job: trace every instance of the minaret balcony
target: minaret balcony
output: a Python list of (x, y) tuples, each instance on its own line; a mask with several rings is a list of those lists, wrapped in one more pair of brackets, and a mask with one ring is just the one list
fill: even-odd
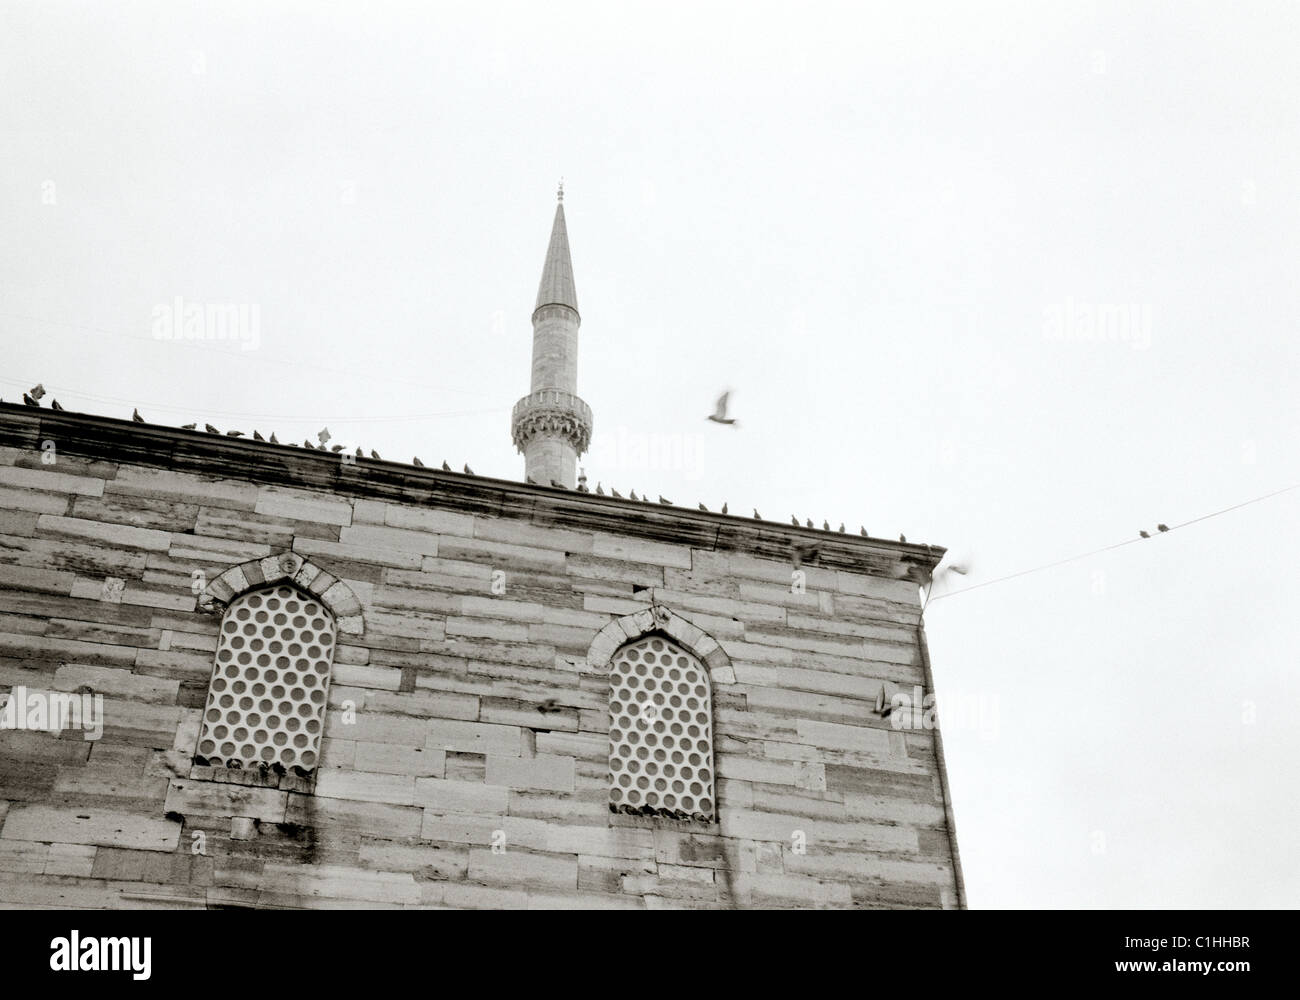
[(539, 434), (546, 434), (565, 438), (580, 456), (589, 446), (593, 422), (591, 407), (575, 394), (556, 389), (543, 389), (531, 393), (518, 401), (514, 406), (512, 414), (512, 437), (517, 449), (522, 452), (528, 440)]

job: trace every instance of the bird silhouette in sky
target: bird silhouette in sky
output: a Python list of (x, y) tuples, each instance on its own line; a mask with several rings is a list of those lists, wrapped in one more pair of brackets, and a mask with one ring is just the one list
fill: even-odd
[(707, 420), (726, 425), (738, 426), (737, 421), (733, 418), (727, 417), (728, 410), (730, 391), (726, 391), (720, 395), (716, 402), (714, 412), (706, 417)]

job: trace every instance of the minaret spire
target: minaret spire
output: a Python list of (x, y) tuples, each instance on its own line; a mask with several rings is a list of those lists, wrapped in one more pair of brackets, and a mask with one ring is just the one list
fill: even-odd
[(563, 200), (564, 192), (561, 178), (552, 230), (532, 319), (534, 331), (530, 393), (515, 405), (512, 416), (512, 436), (517, 449), (525, 455), (527, 477), (542, 485), (561, 484), (572, 490), (576, 484), (576, 459), (589, 445), (592, 423), (591, 409), (576, 394), (578, 332), (580, 323)]

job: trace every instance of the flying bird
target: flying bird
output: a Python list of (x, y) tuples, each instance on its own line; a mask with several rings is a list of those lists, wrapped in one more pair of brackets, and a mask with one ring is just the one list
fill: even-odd
[(137, 423), (141, 423), (145, 422), (144, 418), (139, 414), (138, 408), (133, 408), (132, 421)]
[(417, 467), (425, 467), (423, 462), (417, 456), (413, 456), (413, 465)]
[(1141, 538), (1147, 539), (1151, 537), (1147, 531), (1141, 530), (1139, 533)]
[(470, 468), (467, 463), (463, 465), (463, 470), (465, 474), (473, 476), (475, 474), (471, 468)]
[(1170, 530), (1168, 526), (1162, 523), (1157, 525), (1158, 531), (1162, 533), (1166, 532)]
[(30, 390), (31, 396), (36, 400), (42, 399), (46, 392), (42, 384), (39, 383)]
[(219, 434), (221, 433), (218, 428), (215, 427), (209, 423), (205, 423), (205, 432), (212, 434)]
[(60, 405), (56, 399), (52, 399), (51, 407), (53, 410), (60, 411), (64, 410), (64, 407)]
[(713, 413), (707, 416), (708, 420), (722, 424), (727, 425), (737, 426), (737, 421), (733, 418), (727, 416), (730, 392), (726, 391), (718, 399), (715, 405), (715, 409)]

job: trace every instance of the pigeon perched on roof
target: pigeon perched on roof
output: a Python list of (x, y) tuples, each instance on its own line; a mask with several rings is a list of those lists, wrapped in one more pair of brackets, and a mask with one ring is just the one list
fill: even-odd
[(600, 481), (599, 480), (595, 491), (597, 495), (603, 496), (605, 495)]
[(1162, 523), (1157, 525), (1158, 531), (1162, 533), (1166, 532), (1170, 530), (1168, 526)]
[(831, 531), (830, 526), (828, 521), (824, 519), (822, 530), (827, 531)]
[(736, 420), (727, 416), (730, 391), (725, 392), (717, 399), (714, 412), (706, 417), (705, 419), (725, 425), (738, 426)]
[(526, 475), (526, 483), (534, 485), (541, 485), (537, 481), (530, 476)]
[(445, 459), (441, 465), (442, 471), (449, 472), (453, 471)]
[(475, 474), (471, 468), (466, 462), (463, 467), (463, 472), (468, 475), (474, 476)]
[(639, 499), (634, 489), (630, 493), (630, 499), (634, 501), (638, 501)]
[(255, 429), (253, 433), (253, 437), (255, 441), (264, 442), (265, 438)]
[(760, 514), (755, 507), (753, 510), (753, 519), (762, 519)]
[(370, 457), (376, 461), (382, 460), (378, 452), (371, 448), (370, 453)]
[(305, 439), (303, 443), (304, 447), (311, 450), (315, 450), (315, 446), (313, 446), (309, 440)]
[(244, 436), (244, 432), (237, 430), (231, 430), (226, 432), (226, 435), (232, 437), (240, 437)]
[(365, 456), (363, 450), (358, 446), (355, 451), (355, 458), (364, 458)]
[(212, 434), (219, 434), (221, 433), (218, 428), (215, 427), (209, 423), (205, 423), (205, 432)]
[(811, 519), (807, 519), (805, 526), (810, 529), (814, 528), (814, 524)]
[(27, 393), (23, 393), (23, 403), (28, 406), (33, 407), (39, 407), (40, 403)]
[(845, 525), (842, 521), (838, 529), (838, 533), (845, 533), (846, 529)]
[(900, 543), (906, 543), (906, 539), (905, 535), (900, 533), (899, 539)]
[(796, 517), (792, 515), (791, 522), (793, 526), (800, 526), (800, 522)]
[(658, 495), (658, 502), (662, 505), (672, 505), (672, 501), (665, 499), (662, 495)]
[(708, 508), (702, 503), (697, 504), (699, 510), (703, 512), (708, 512)]
[(413, 456), (413, 465), (417, 467), (425, 467), (423, 462), (417, 456)]
[(141, 423), (145, 422), (144, 418), (140, 414), (137, 408), (133, 408), (132, 421), (137, 423)]
[(615, 498), (623, 499), (622, 495), (618, 493), (617, 489), (611, 488), (610, 495)]
[(60, 405), (56, 399), (52, 399), (51, 406), (52, 410), (60, 411), (64, 410), (64, 407)]
[(336, 444), (331, 446), (330, 450), (334, 453), (341, 453), (344, 449), (344, 445), (340, 444)]
[(191, 430), (197, 430), (197, 423), (191, 423), (190, 424), (182, 425), (182, 429)]
[(274, 432), (271, 432), (269, 439), (269, 443), (278, 444), (280, 443), (277, 438)]
[(862, 537), (870, 537), (868, 532), (863, 525), (859, 532)]
[(567, 486), (563, 483), (554, 479), (550, 479), (550, 485), (554, 488), (564, 489), (567, 490)]

